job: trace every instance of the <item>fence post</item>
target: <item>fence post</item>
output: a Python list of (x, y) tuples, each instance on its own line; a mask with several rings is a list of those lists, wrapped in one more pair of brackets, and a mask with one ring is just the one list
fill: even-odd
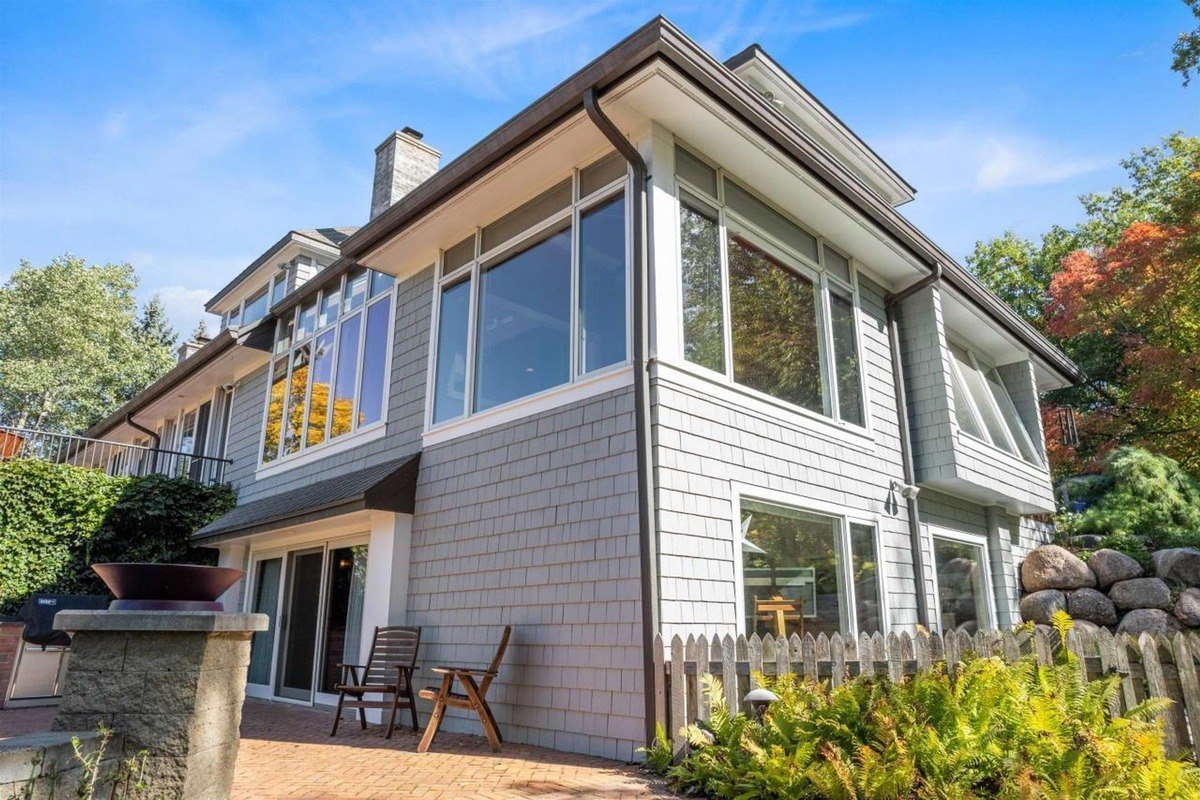
[(839, 633), (834, 633), (829, 642), (831, 669), (831, 686), (841, 686), (846, 680), (846, 654), (844, 641)]
[(666, 733), (668, 724), (666, 716), (666, 689), (665, 684), (666, 680), (664, 654), (664, 645), (661, 634), (656, 633), (653, 641), (654, 689), (654, 720), (656, 727), (661, 726)]
[(671, 657), (670, 674), (671, 680), (670, 693), (671, 697), (670, 714), (670, 719), (672, 750), (677, 758), (684, 752), (686, 744), (682, 731), (686, 721), (685, 695), (686, 685), (684, 663), (684, 646), (680, 636), (674, 635), (671, 641)]
[(732, 713), (736, 713), (740, 707), (735, 656), (735, 640), (727, 633), (721, 640), (722, 670), (722, 678), (724, 691), (726, 699), (726, 707)]
[(1200, 687), (1192, 654), (1187, 644), (1187, 634), (1179, 632), (1174, 635), (1172, 646), (1172, 652), (1179, 676), (1181, 691), (1189, 725), (1193, 757), (1200, 760)]
[[(1170, 700), (1155, 640), (1149, 633), (1142, 633), (1138, 639), (1143, 667), (1145, 671), (1148, 693), (1150, 697)], [(1175, 757), (1180, 750), (1173, 722), (1166, 711), (1161, 711), (1155, 715), (1161, 724), (1165, 749), (1169, 757)]]
[(707, 637), (702, 633), (697, 641), (696, 650), (697, 655), (696, 664), (698, 695), (696, 718), (700, 721), (707, 721), (710, 717), (710, 711), (707, 697), (704, 692), (704, 678), (710, 674), (709, 667), (711, 656), (711, 650)]

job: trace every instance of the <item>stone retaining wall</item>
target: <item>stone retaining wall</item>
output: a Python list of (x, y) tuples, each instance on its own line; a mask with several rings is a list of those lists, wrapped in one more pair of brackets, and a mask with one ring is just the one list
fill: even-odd
[(1200, 628), (1200, 549), (1176, 548), (1161, 550), (1152, 554), (1153, 567), (1149, 572), (1132, 557), (1114, 550), (1102, 549), (1091, 552), (1085, 561), (1067, 549), (1056, 545), (1045, 545), (1030, 552), (1019, 568), (1022, 586), (1021, 615), (1026, 620), (1046, 625), (1057, 610), (1064, 610), (1082, 627), (1102, 626), (1136, 636), (1144, 632), (1165, 634), (1184, 629)]
[[(52, 798), (71, 798), (79, 796), (79, 788), (87, 779), (82, 762), (75, 755), (71, 737), (79, 737), (81, 754), (86, 758), (92, 758), (101, 744), (101, 736), (97, 733), (56, 732), (31, 734), (0, 740), (0, 797), (27, 800), (48, 800)], [(95, 793), (82, 795), (86, 797), (108, 797), (119, 768), (120, 742), (110, 740), (99, 760)]]

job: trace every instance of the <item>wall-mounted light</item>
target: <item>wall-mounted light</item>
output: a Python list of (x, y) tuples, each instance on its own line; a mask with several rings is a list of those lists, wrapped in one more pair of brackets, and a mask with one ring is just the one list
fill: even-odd
[(890, 487), (893, 492), (898, 492), (904, 499), (909, 500), (916, 499), (921, 489), (914, 484), (906, 484), (896, 480), (892, 480)]

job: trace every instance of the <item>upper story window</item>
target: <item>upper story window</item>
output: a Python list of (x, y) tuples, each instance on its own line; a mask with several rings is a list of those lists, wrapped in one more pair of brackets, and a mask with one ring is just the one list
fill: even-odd
[(798, 407), (861, 427), (866, 425), (863, 383), (857, 327), (856, 278), (850, 258), (774, 209), (737, 183), (682, 148), (675, 149), (680, 201), (683, 341), (686, 360), (721, 374), (734, 382)]
[(227, 328), (252, 325), (262, 319), (266, 314), (269, 308), (268, 286), (264, 286), (260, 289), (252, 293), (231, 310), (222, 316), (222, 330)]
[(628, 361), (628, 285), (625, 186), (627, 167), (615, 152), (587, 167), (441, 253), (439, 285), (430, 423), (434, 425), (509, 403)]
[(261, 461), (265, 464), (383, 422), (392, 316), (394, 279), (388, 275), (361, 268), (351, 271), (322, 289), (318, 296), (297, 306), (293, 313), (277, 322), (275, 357), (271, 366)]
[(952, 358), (951, 377), (956, 419), (962, 431), (1037, 465), (1043, 464), (1040, 451), (1021, 418), (1008, 390), (996, 370), (980, 361), (975, 354), (954, 343), (950, 343)]

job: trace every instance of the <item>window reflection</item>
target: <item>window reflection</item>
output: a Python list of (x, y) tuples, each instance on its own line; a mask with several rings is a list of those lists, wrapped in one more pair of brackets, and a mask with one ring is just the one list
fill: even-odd
[(943, 632), (962, 631), (971, 634), (990, 627), (986, 592), (985, 563), (982, 546), (934, 537), (935, 562), (940, 604), (940, 619)]
[(477, 330), (475, 409), (482, 410), (562, 384), (569, 379), (571, 280), (571, 230), (565, 229), (482, 273)]
[(848, 603), (841, 562), (840, 519), (747, 500), (742, 502), (743, 541), (742, 546), (746, 623), (747, 632), (777, 635), (849, 633)]
[(838, 291), (830, 291), (829, 298), (830, 303), (833, 352), (837, 383), (839, 414), (840, 418), (860, 426), (865, 425), (859, 360), (856, 338), (855, 306), (852, 300)]
[(626, 357), (626, 277), (624, 196), (619, 197), (582, 215), (580, 223), (580, 296), (579, 305), (581, 362), (584, 373), (624, 361)]
[(715, 214), (703, 212), (688, 205), (681, 205), (681, 239), (683, 294), (683, 318), (685, 358), (691, 362), (719, 372), (725, 371), (721, 268), (720, 259), (719, 228)]
[(813, 282), (788, 268), (739, 237), (731, 236), (728, 249), (734, 380), (772, 396), (817, 412), (823, 412), (822, 381), (814, 286)]
[(466, 395), (467, 342), (471, 284), (469, 278), (444, 289), (440, 300), (438, 334), (438, 344), (435, 377), (433, 419), (435, 423), (455, 418), (463, 414)]

